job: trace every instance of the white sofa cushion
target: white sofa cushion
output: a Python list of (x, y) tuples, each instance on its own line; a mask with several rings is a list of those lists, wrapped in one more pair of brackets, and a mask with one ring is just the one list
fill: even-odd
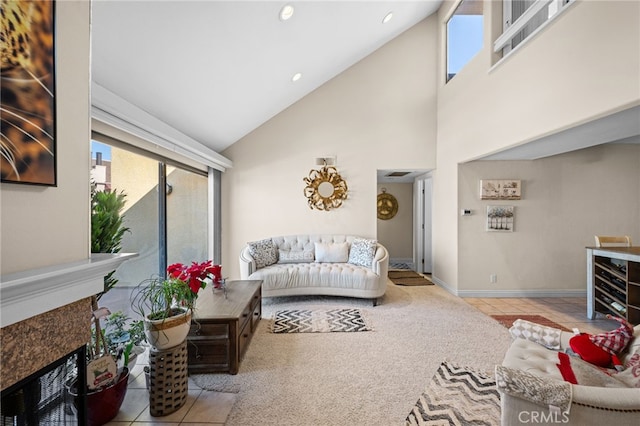
[(339, 243), (331, 243), (315, 242), (315, 256), (316, 262), (323, 263), (346, 263), (349, 258), (349, 245), (347, 242)]
[(255, 271), (249, 278), (263, 280), (263, 291), (278, 290), (296, 288), (307, 288), (316, 287), (370, 290), (378, 287), (378, 276), (371, 269), (346, 263), (306, 263), (276, 264), (266, 268)]

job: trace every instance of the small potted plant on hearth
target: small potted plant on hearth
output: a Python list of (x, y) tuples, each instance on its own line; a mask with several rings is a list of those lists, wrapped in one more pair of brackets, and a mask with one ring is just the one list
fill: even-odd
[(117, 311), (109, 315), (106, 319), (106, 326), (104, 332), (107, 348), (110, 354), (115, 357), (118, 367), (125, 366), (131, 371), (137, 361), (138, 356), (144, 353), (145, 349), (142, 345), (147, 342), (142, 319), (133, 321), (123, 311)]
[(213, 265), (211, 260), (200, 263), (194, 262), (190, 265), (185, 265), (181, 263), (174, 263), (167, 268), (167, 278), (153, 277), (140, 283), (131, 295), (132, 310), (143, 318), (147, 340), (149, 344), (159, 350), (167, 349), (178, 345), (183, 342), (188, 334), (192, 315), (200, 289), (205, 288), (208, 282), (212, 282), (214, 286), (218, 286), (221, 281), (219, 265)]

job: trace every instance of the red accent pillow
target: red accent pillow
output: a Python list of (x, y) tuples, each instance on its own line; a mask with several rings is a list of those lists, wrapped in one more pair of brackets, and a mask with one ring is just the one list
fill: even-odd
[(602, 367), (609, 367), (611, 363), (611, 354), (607, 352), (600, 347), (594, 344), (590, 339), (590, 335), (585, 333), (578, 335), (571, 338), (569, 342), (571, 349), (584, 360), (594, 365)]

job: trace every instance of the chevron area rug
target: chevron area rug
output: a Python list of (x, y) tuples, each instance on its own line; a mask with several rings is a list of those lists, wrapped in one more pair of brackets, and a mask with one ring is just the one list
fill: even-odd
[(290, 310), (280, 310), (275, 313), (270, 327), (272, 333), (314, 333), (337, 332), (349, 332), (372, 331), (372, 328), (368, 325), (363, 313), (360, 309), (340, 308), (335, 309), (325, 309), (303, 310), (296, 309)]
[(420, 397), (405, 421), (405, 425), (500, 425), (500, 402), (494, 378), (488, 375), (480, 374), (464, 367), (459, 367), (447, 362), (443, 362), (436, 372), (427, 388)]

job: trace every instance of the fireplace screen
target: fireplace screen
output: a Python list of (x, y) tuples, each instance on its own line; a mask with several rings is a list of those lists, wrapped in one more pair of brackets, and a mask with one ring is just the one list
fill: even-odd
[(78, 371), (84, 372), (85, 346), (75, 351), (7, 389), (2, 391), (1, 404), (1, 425), (29, 426), (44, 425), (84, 425), (84, 396), (74, 398), (69, 395), (67, 388), (70, 381), (76, 377)]

